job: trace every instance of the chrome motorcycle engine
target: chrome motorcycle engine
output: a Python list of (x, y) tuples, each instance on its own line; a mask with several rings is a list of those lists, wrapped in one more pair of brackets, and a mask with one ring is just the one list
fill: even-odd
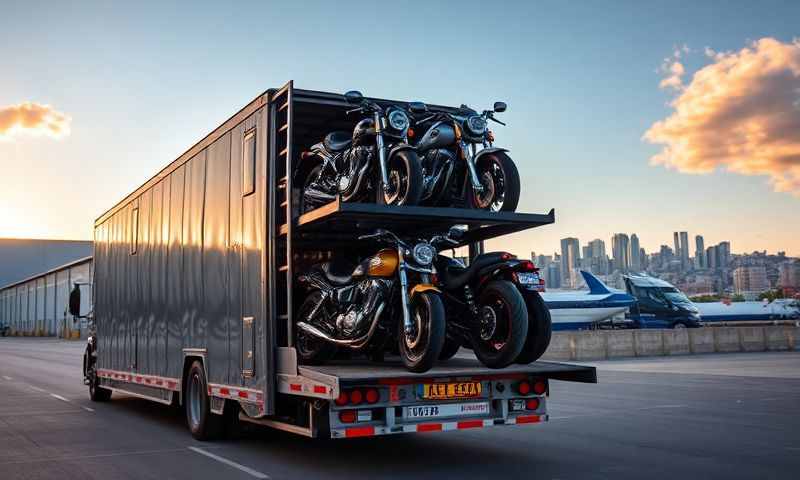
[(380, 280), (373, 279), (363, 281), (356, 286), (357, 291), (354, 296), (354, 302), (349, 304), (345, 310), (336, 316), (335, 323), (339, 338), (353, 338), (363, 334), (368, 327), (377, 306), (382, 302), (384, 297), (383, 288)]
[(337, 170), (341, 172), (337, 182), (339, 193), (347, 197), (352, 195), (358, 191), (363, 181), (363, 178), (368, 169), (370, 163), (370, 159), (373, 151), (372, 147), (363, 146), (359, 146), (350, 149), (342, 154), (337, 161)]

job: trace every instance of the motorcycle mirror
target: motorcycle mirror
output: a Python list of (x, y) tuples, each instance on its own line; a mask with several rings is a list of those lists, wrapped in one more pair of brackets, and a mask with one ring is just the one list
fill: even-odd
[(427, 105), (422, 102), (411, 102), (408, 104), (409, 110), (413, 113), (422, 113), (427, 112)]
[(79, 285), (75, 284), (73, 289), (70, 293), (69, 298), (69, 313), (74, 317), (80, 317), (81, 294)]
[(507, 104), (504, 102), (495, 102), (493, 106), (493, 110), (498, 113), (503, 112), (507, 109)]
[(354, 90), (352, 90), (345, 93), (344, 97), (347, 102), (351, 104), (358, 104), (363, 100), (363, 96), (361, 92)]
[(448, 238), (454, 240), (459, 241), (465, 236), (466, 230), (461, 226), (456, 225), (451, 227), (448, 232)]

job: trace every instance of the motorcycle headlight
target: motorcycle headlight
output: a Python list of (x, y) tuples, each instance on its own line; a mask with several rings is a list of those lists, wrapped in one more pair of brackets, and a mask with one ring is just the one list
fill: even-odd
[(481, 116), (477, 115), (472, 115), (466, 118), (465, 125), (466, 129), (470, 135), (475, 136), (480, 136), (485, 134), (487, 127), (487, 123)]
[(410, 123), (408, 115), (404, 112), (400, 110), (392, 110), (388, 115), (388, 122), (390, 127), (395, 130), (403, 132), (408, 128)]
[(434, 258), (436, 253), (435, 249), (431, 245), (427, 243), (419, 243), (414, 247), (413, 252), (413, 257), (416, 262), (417, 263), (422, 266), (426, 266), (432, 264)]

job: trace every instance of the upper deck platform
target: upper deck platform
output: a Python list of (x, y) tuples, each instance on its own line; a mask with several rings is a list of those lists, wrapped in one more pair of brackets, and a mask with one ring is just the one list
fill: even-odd
[[(369, 203), (347, 203), (336, 200), (324, 206), (302, 215), (297, 220), (293, 230), (294, 241), (299, 243), (324, 241), (328, 244), (342, 243), (351, 245), (359, 233), (368, 233), (379, 228), (390, 230), (398, 236), (425, 238), (438, 234), (444, 234), (452, 225), (466, 225), (468, 229), (458, 246), (461, 246), (537, 227), (554, 223), (556, 215), (552, 209), (546, 214), (539, 214), (508, 212), (489, 212), (481, 210), (438, 207), (380, 205)], [(285, 233), (285, 226), (280, 232)]]

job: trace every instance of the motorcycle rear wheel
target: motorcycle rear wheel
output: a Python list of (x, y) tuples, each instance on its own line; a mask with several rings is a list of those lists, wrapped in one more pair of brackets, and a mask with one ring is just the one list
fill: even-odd
[(414, 327), (413, 332), (406, 332), (402, 317), (398, 322), (398, 336), (399, 352), (403, 362), (407, 369), (417, 373), (424, 372), (430, 369), (438, 359), (442, 350), (445, 340), (446, 319), (444, 306), (438, 294), (427, 292), (415, 294), (411, 301), (411, 317)]
[[(306, 332), (301, 329), (297, 328), (295, 334), (295, 347), (300, 363), (310, 365), (320, 365), (325, 363), (331, 359), (336, 354), (337, 346), (322, 339), (316, 337)], [(297, 314), (297, 318), (313, 324), (313, 319), (306, 318), (312, 310), (319, 302), (322, 297), (322, 293), (317, 290), (308, 295), (301, 305)], [(320, 315), (324, 308), (321, 308), (316, 315)]]
[(493, 280), (487, 284), (479, 294), (479, 315), (478, 324), (480, 328), (475, 328), (471, 333), (471, 338), (475, 355), (484, 365), (490, 368), (503, 368), (514, 362), (524, 347), (528, 330), (528, 315), (524, 299), (514, 284), (504, 280)]
[(552, 324), (550, 311), (541, 297), (538, 292), (527, 291), (522, 293), (527, 307), (528, 315), (528, 334), (522, 351), (516, 359), (514, 363), (523, 364), (528, 364), (540, 358), (545, 352), (550, 343), (552, 332)]
[(420, 203), (423, 191), (423, 175), (419, 159), (416, 153), (410, 150), (401, 150), (393, 155), (388, 159), (387, 164), (389, 183), (389, 190), (385, 191), (381, 182), (377, 182), (376, 195), (376, 203), (387, 205), (416, 205)]

